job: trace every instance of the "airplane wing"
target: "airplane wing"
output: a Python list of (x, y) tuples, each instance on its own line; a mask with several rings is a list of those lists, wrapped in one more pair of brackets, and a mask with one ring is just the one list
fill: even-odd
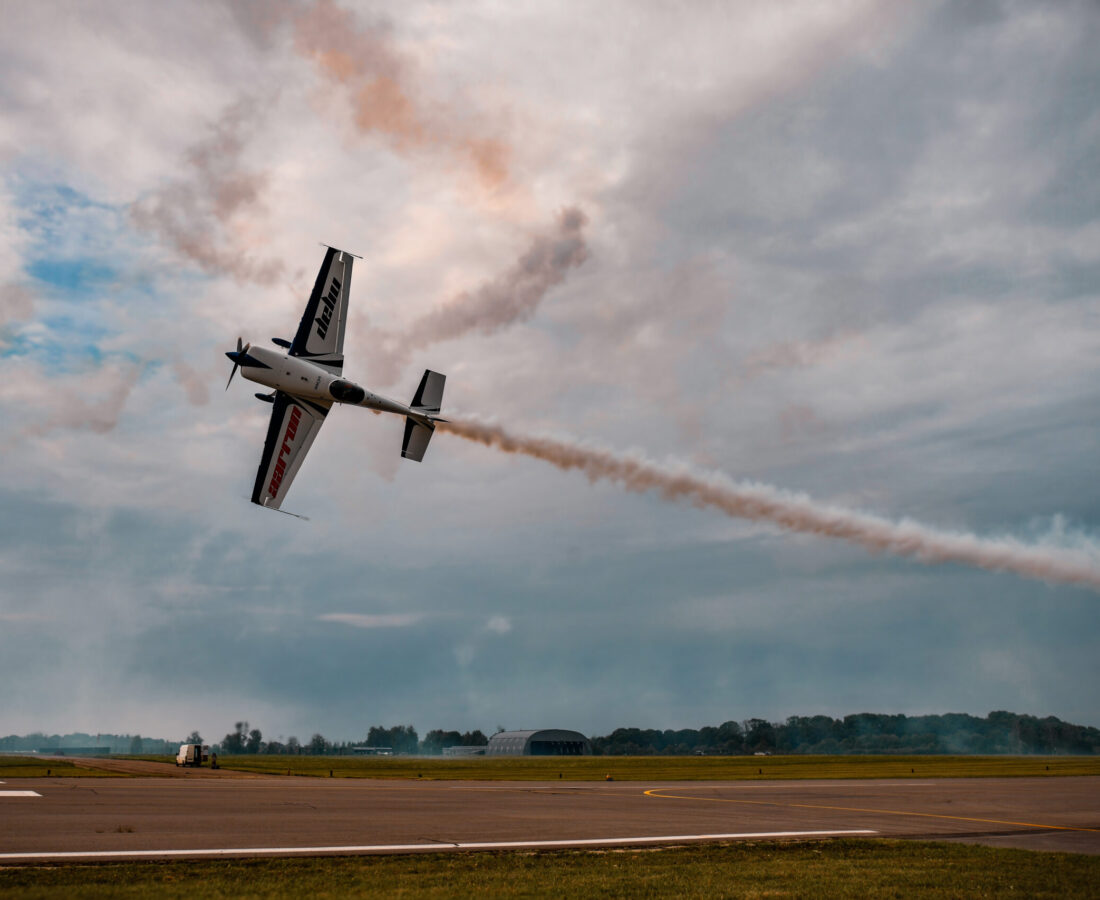
[(330, 368), (337, 374), (342, 373), (343, 357), (342, 350), (354, 255), (334, 248), (328, 248), (297, 332), (290, 349), (290, 355), (306, 358), (313, 362)]
[(251, 499), (253, 503), (278, 509), (331, 407), (331, 402), (307, 400), (278, 390), (275, 398), (267, 436)]

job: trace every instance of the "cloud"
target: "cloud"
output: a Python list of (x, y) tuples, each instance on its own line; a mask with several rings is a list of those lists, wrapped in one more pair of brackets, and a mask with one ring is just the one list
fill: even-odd
[(846, 353), (858, 350), (865, 341), (859, 334), (842, 333), (818, 340), (806, 340), (784, 341), (751, 352), (740, 366), (740, 378), (743, 382), (751, 380), (771, 371), (798, 368), (807, 368), (822, 362), (832, 360)]
[(82, 378), (73, 382), (63, 390), (59, 390), (56, 382), (39, 402), (48, 412), (45, 418), (39, 419), (26, 427), (24, 434), (31, 437), (42, 437), (57, 431), (86, 430), (102, 435), (114, 430), (118, 425), (128, 400), (142, 373), (143, 367), (139, 365), (115, 365), (100, 370), (91, 378)]
[(23, 321), (33, 317), (34, 310), (33, 293), (24, 286), (16, 283), (0, 284), (0, 327), (11, 321)]
[[(0, 283), (34, 291), (29, 319), (24, 295), (7, 296), (10, 342), (0, 354), (0, 399), (11, 440), (0, 469), (0, 610), (46, 610), (53, 621), (7, 620), (0, 629), (0, 677), (27, 687), (0, 698), (0, 715), (13, 729), (99, 727), (159, 734), (224, 733), (245, 716), (268, 731), (348, 737), (378, 719), (433, 728), (564, 723), (597, 733), (630, 722), (670, 728), (754, 715), (1012, 708), (1024, 683), (1031, 712), (1097, 720), (1095, 592), (957, 565), (924, 566), (842, 539), (824, 540), (662, 498), (660, 485), (637, 495), (440, 435), (423, 465), (400, 460), (401, 419), (334, 409), (295, 484), (292, 509), (310, 514), (309, 524), (253, 508), (247, 501), (270, 412), (239, 379), (223, 394), (233, 339), (292, 336), (325, 240), (357, 252), (348, 377), (392, 337), (436, 341), (388, 364), (448, 372), (447, 408), (490, 411), (521, 435), (579, 434), (599, 448), (644, 447), (642, 461), (691, 459), (686, 475), (721, 488), (781, 484), (753, 500), (770, 516), (800, 503), (847, 529), (852, 511), (906, 512), (915, 521), (859, 520), (918, 552), (942, 537), (1018, 536), (1005, 545), (1092, 559), (1100, 513), (1094, 449), (1100, 445), (1100, 260), (1096, 192), (1100, 18), (1086, 2), (1042, 7), (950, 1), (909, 7), (861, 2), (661, 6), (624, 3), (359, 5), (198, 2), (168, 29), (156, 3), (134, 0), (111, 12), (72, 5), (61, 30), (47, 4), (20, 4), (0, 36), (6, 119), (0, 150)], [(475, 140), (501, 141), (500, 174), (474, 160)], [(270, 278), (264, 259), (283, 260), (291, 287)], [(1022, 660), (1018, 678), (997, 663), (1008, 647)], [(591, 221), (567, 229), (561, 209), (580, 209)], [(183, 675), (162, 665), (172, 655), (196, 661)], [(381, 453), (392, 478), (377, 478), (367, 461)], [(1071, 525), (1062, 536), (1046, 526), (1060, 512)], [(129, 366), (145, 367), (124, 402)], [(362, 684), (376, 686), (365, 721)]]
[(266, 173), (249, 169), (244, 160), (246, 137), (254, 125), (259, 105), (254, 98), (244, 98), (228, 106), (210, 129), (209, 135), (191, 147), (186, 156), (183, 175), (158, 188), (131, 205), (131, 217), (138, 227), (152, 232), (208, 274), (229, 276), (238, 282), (271, 285), (284, 277), (284, 267), (280, 260), (257, 255), (256, 247), (262, 240), (266, 210), (263, 194), (270, 178)]
[(589, 251), (584, 232), (589, 218), (578, 207), (567, 207), (560, 212), (554, 229), (535, 236), (520, 258), (504, 272), (471, 291), (462, 292), (445, 304), (422, 314), (397, 333), (368, 329), (363, 342), (371, 347), (371, 376), (381, 384), (393, 384), (411, 352), (443, 341), (452, 340), (468, 335), (490, 335), (533, 316), (550, 290), (563, 282), (571, 269), (579, 267), (588, 259)]
[(206, 381), (201, 374), (180, 357), (176, 356), (172, 361), (172, 368), (177, 380), (184, 389), (189, 403), (194, 406), (203, 406), (209, 401), (209, 391)]
[(420, 623), (426, 617), (421, 613), (395, 613), (373, 614), (341, 613), (328, 613), (317, 616), (318, 621), (338, 623), (364, 629), (395, 628), (404, 628)]
[(503, 635), (512, 631), (512, 626), (511, 622), (506, 616), (491, 616), (486, 625), (486, 630), (498, 635)]
[(473, 171), (485, 189), (500, 189), (509, 179), (509, 146), (502, 137), (475, 128), (477, 116), (453, 97), (445, 103), (425, 97), (425, 86), (412, 57), (399, 49), (389, 27), (379, 22), (361, 23), (352, 11), (339, 6), (332, 0), (318, 0), (298, 8), (292, 15), (294, 48), (312, 61), (328, 83), (344, 88), (355, 126), (361, 133), (379, 135), (388, 140), (394, 150), (403, 155), (426, 151), (441, 152)]

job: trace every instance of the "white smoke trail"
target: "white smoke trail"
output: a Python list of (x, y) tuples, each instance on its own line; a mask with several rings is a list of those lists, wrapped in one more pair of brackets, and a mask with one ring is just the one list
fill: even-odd
[(733, 517), (772, 522), (788, 530), (848, 540), (874, 552), (887, 552), (931, 563), (956, 562), (1048, 581), (1084, 585), (1100, 592), (1100, 561), (1084, 553), (1026, 544), (1011, 538), (982, 538), (972, 534), (941, 531), (905, 518), (897, 522), (875, 515), (820, 503), (805, 495), (788, 492), (766, 484), (736, 482), (719, 473), (700, 474), (683, 467), (664, 466), (637, 454), (621, 454), (559, 439), (511, 434), (500, 426), (466, 418), (454, 418), (436, 427), (463, 438), (512, 454), (521, 454), (548, 462), (563, 470), (579, 469), (592, 481), (611, 481), (637, 493), (653, 490), (668, 500), (686, 499), (700, 508), (713, 507)]

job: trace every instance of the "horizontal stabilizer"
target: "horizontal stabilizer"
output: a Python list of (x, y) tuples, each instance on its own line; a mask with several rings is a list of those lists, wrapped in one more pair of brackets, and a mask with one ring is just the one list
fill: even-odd
[(407, 416), (401, 455), (405, 458), (418, 462), (422, 460), (434, 431), (434, 427), (420, 423)]

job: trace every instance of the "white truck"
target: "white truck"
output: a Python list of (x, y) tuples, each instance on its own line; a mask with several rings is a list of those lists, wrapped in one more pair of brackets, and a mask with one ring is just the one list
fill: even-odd
[(176, 759), (176, 766), (193, 767), (199, 767), (210, 758), (208, 754), (209, 747), (204, 745), (196, 744), (181, 744)]

